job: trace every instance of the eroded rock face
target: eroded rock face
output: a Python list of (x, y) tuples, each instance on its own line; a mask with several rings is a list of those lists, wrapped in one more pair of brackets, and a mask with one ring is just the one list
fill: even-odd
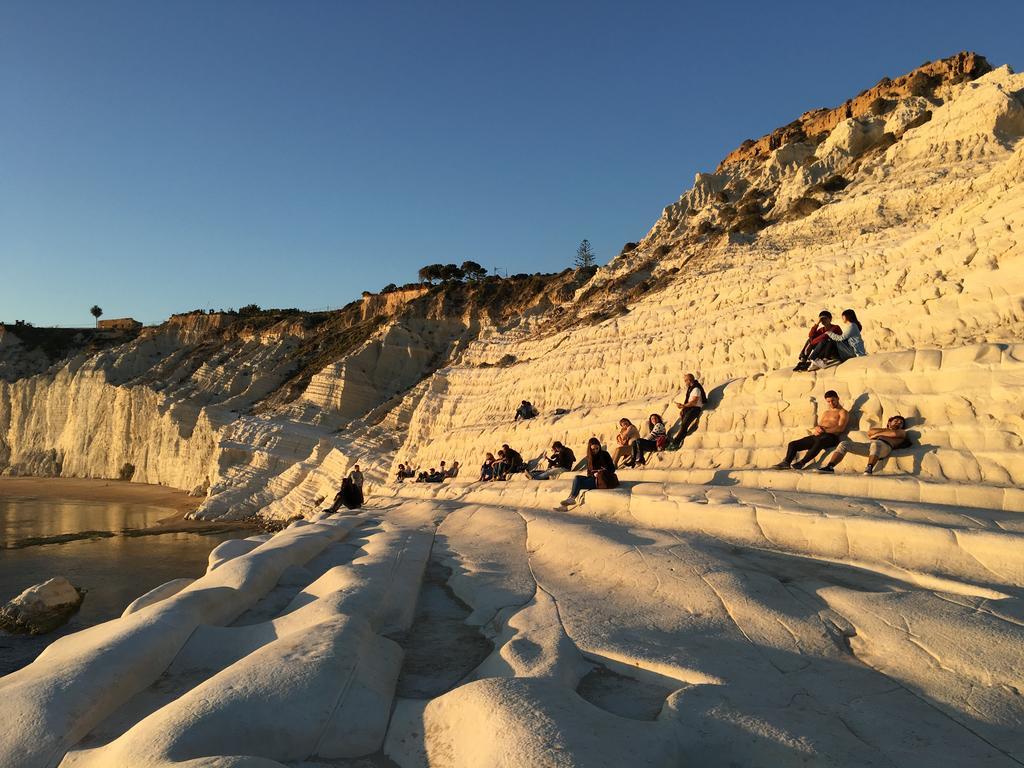
[(909, 97), (934, 97), (944, 87), (976, 79), (993, 69), (985, 58), (973, 52), (965, 51), (948, 58), (927, 63), (907, 74), (895, 79), (884, 78), (874, 87), (832, 109), (821, 108), (806, 112), (796, 120), (756, 140), (749, 140), (727, 155), (720, 165), (719, 170), (729, 165), (751, 159), (764, 160), (773, 150), (790, 143), (816, 138), (820, 140), (844, 120), (866, 116), (875, 116), (887, 113), (900, 101)]
[(64, 624), (79, 608), (84, 598), (84, 592), (76, 588), (65, 577), (56, 577), (28, 588), (0, 609), (0, 627), (15, 633), (43, 634), (51, 631)]

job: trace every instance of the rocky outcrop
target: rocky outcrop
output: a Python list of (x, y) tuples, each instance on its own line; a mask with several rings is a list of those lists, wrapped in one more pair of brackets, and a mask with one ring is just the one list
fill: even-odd
[(894, 79), (884, 78), (875, 86), (864, 91), (835, 108), (820, 108), (806, 112), (796, 120), (756, 140), (747, 140), (725, 157), (717, 168), (720, 172), (727, 166), (747, 160), (766, 160), (772, 152), (786, 145), (807, 142), (818, 143), (841, 123), (846, 120), (887, 115), (909, 99), (940, 100), (949, 87), (975, 79), (991, 71), (992, 67), (983, 56), (965, 51), (951, 57), (926, 63), (907, 74)]
[(63, 624), (79, 609), (84, 598), (84, 592), (76, 588), (65, 577), (55, 577), (36, 585), (31, 586), (0, 608), (0, 628), (17, 633), (42, 634), (52, 631)]

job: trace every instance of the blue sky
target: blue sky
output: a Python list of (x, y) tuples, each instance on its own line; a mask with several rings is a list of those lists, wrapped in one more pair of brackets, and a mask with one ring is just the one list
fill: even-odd
[(965, 48), (977, 50), (993, 63), (1024, 67), (1024, 2), (1007, 0), (965, 8), (962, 2), (748, 2), (712, 3), (261, 2), (1, 2), (0, 7), (0, 320), (27, 319), (39, 325), (90, 325), (89, 306), (98, 302), (108, 317), (130, 315), (148, 322), (198, 307), (336, 307), (390, 282), (407, 282), (424, 263), (473, 261), (514, 272), (556, 271), (570, 265), (579, 240), (589, 238), (602, 263), (645, 233), (664, 207), (744, 139), (761, 135), (814, 107), (835, 105), (880, 80)]

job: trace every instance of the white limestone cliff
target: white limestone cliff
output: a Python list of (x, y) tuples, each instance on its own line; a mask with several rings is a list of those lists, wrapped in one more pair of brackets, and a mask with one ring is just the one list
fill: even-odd
[[(114, 477), (129, 463), (136, 479), (204, 492), (200, 517), (302, 517), (280, 533), (220, 545), (199, 580), (175, 580), (142, 597), (115, 620), (57, 641), (33, 664), (0, 680), (0, 766), (312, 766), (358, 759), (412, 766), (826, 765), (1013, 766), (1024, 760), (1021, 650), (1024, 646), (1024, 409), (1024, 77), (965, 53), (872, 88), (836, 110), (820, 110), (739, 149), (670, 205), (645, 238), (597, 273), (457, 288), (413, 289), (370, 297), (318, 330), (294, 320), (263, 328), (204, 318), (163, 328), (126, 344), (0, 384), (0, 465), (7, 471)], [(533, 461), (558, 438), (577, 451), (594, 435), (610, 443), (620, 417), (674, 416), (688, 370), (705, 382), (709, 403), (683, 451), (654, 455), (648, 468), (622, 471), (620, 489), (588, 492), (573, 510), (559, 508), (571, 478), (474, 483), (481, 456), (507, 442)], [(785, 444), (815, 424), (829, 388), (851, 409), (854, 440), (895, 412), (906, 415), (915, 443), (865, 477), (852, 456), (832, 474), (771, 471)], [(792, 363), (818, 310), (851, 307), (862, 318), (869, 355), (820, 372), (794, 373)], [(370, 510), (331, 517), (319, 511), (355, 462), (367, 475)], [(438, 485), (388, 482), (398, 462), (434, 467), (443, 459), (464, 464), (461, 478)], [(514, 423), (512, 415), (523, 398), (538, 407), (539, 417)]]

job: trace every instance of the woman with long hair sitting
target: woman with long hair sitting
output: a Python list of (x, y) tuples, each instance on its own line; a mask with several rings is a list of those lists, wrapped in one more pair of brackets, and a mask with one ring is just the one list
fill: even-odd
[(577, 503), (577, 498), (581, 490), (610, 489), (617, 488), (619, 483), (615, 470), (615, 465), (609, 453), (603, 449), (600, 442), (595, 436), (588, 441), (587, 450), (587, 475), (575, 475), (570, 496), (561, 502), (561, 507), (568, 507)]
[(659, 438), (663, 446), (667, 435), (663, 419), (659, 414), (655, 413), (649, 416), (648, 425), (649, 435), (645, 438), (638, 438), (632, 444), (632, 454), (631, 459), (626, 465), (632, 467), (638, 465), (643, 466), (647, 463), (643, 454), (657, 451)]

